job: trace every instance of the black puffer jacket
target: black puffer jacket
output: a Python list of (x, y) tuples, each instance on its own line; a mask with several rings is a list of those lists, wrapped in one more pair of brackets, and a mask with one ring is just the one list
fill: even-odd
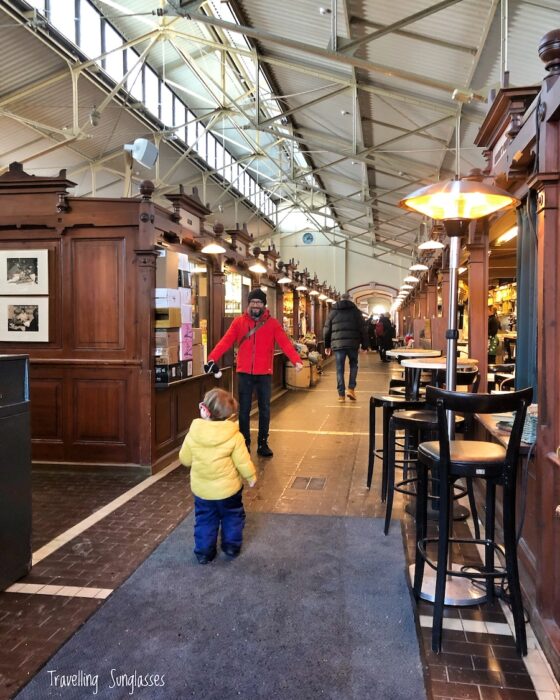
[(342, 349), (358, 349), (360, 344), (364, 350), (368, 348), (368, 337), (366, 327), (363, 316), (354, 303), (348, 300), (341, 300), (334, 305), (327, 319), (324, 329), (323, 335), (326, 349), (330, 348), (334, 351)]

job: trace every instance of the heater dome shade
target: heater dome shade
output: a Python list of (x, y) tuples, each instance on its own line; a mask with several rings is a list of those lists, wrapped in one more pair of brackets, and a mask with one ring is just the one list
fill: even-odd
[(463, 219), (471, 220), (481, 218), (506, 207), (517, 204), (518, 200), (506, 191), (477, 181), (456, 179), (436, 183), (417, 190), (399, 202), (400, 207), (410, 211), (418, 212), (436, 220), (444, 220)]
[(159, 152), (157, 147), (150, 141), (144, 138), (137, 138), (133, 144), (124, 144), (124, 150), (131, 153), (133, 159), (142, 165), (147, 168), (152, 168), (155, 164), (157, 160)]

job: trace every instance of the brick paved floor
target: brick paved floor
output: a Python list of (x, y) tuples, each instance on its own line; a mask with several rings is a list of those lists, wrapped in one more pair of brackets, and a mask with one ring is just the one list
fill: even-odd
[[(0, 592), (0, 700), (10, 698), (103, 603), (103, 598), (88, 597), (119, 586), (185, 516), (193, 506), (185, 468), (178, 468), (155, 482), (64, 545), (38, 562), (20, 583), (41, 586), (75, 586), (76, 596)], [(386, 389), (392, 366), (380, 363), (376, 355), (362, 355), (358, 383), (358, 402), (337, 403), (333, 362), (318, 385), (312, 391), (288, 392), (274, 402), (270, 444), (275, 454), (271, 460), (254, 457), (260, 477), (255, 489), (245, 489), (246, 511), (384, 517), (385, 506), (379, 502), (380, 468), (376, 465), (371, 492), (365, 488), (368, 441), (368, 398), (371, 392)], [(556, 688), (536, 692), (524, 662), (517, 657), (511, 635), (477, 631), (477, 626), (495, 622), (502, 633), (506, 619), (499, 604), (488, 606), (446, 609), (446, 618), (455, 629), (445, 629), (444, 652), (437, 656), (430, 651), (430, 628), (420, 625), (420, 642), (429, 690), (435, 700), (448, 698), (560, 700)], [(33, 481), (33, 551), (143, 481), (143, 475), (71, 472), (51, 469), (35, 471)], [(414, 548), (412, 519), (404, 513), (402, 496), (396, 495), (392, 528), (402, 517), (404, 538), (409, 558)], [(429, 619), (432, 605), (422, 602), (418, 605), (419, 621)], [(537, 649), (531, 649), (533, 664), (539, 661)]]

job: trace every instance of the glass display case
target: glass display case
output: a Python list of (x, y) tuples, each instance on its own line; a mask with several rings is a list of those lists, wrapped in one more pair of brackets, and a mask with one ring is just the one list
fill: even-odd
[(286, 290), (283, 295), (282, 324), (285, 332), (292, 338), (294, 337), (293, 320), (293, 311), (294, 295), (292, 290)]
[(224, 312), (226, 317), (234, 317), (240, 315), (242, 312), (242, 275), (232, 271), (227, 271), (225, 277), (225, 308)]

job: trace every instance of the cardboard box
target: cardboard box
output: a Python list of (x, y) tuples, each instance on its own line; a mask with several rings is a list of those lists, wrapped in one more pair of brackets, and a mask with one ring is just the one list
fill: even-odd
[(181, 368), (182, 380), (193, 376), (193, 372), (192, 359), (190, 360), (180, 362)]
[(155, 331), (155, 344), (156, 348), (166, 348), (170, 346), (179, 346), (180, 342), (180, 329), (165, 329), (157, 328)]
[(193, 376), (197, 376), (204, 373), (204, 347), (199, 344), (192, 346), (192, 360)]
[(193, 344), (192, 329), (192, 324), (182, 324), (179, 331), (180, 335), (179, 340), (179, 352), (181, 360), (192, 360), (192, 348)]
[(162, 250), (156, 260), (156, 288), (176, 289), (178, 285), (178, 253), (167, 250)]
[(181, 322), (183, 323), (187, 323), (192, 324), (192, 305), (184, 305), (180, 307), (181, 313)]
[(173, 365), (155, 365), (155, 380), (156, 384), (165, 384), (177, 381), (182, 378), (180, 364)]
[(203, 344), (203, 336), (202, 329), (193, 327), (192, 330), (193, 345)]
[(156, 288), (155, 291), (155, 308), (180, 308), (181, 302), (178, 289)]
[(155, 363), (158, 365), (171, 365), (179, 363), (179, 346), (170, 346), (167, 348), (156, 348), (155, 357)]
[(178, 289), (180, 300), (180, 305), (183, 306), (192, 304), (192, 289), (190, 288), (181, 287)]
[(180, 308), (161, 308), (155, 310), (155, 321), (154, 326), (157, 328), (179, 328), (181, 325), (181, 312)]

